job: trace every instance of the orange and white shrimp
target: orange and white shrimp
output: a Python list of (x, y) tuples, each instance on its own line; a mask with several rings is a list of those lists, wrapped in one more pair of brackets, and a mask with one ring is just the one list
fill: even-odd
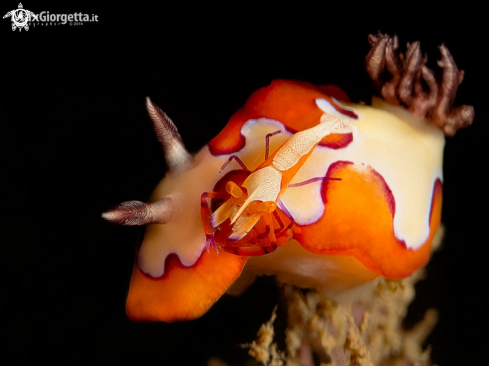
[[(216, 248), (220, 247), (227, 251), (240, 255), (251, 256), (267, 254), (277, 249), (277, 239), (285, 239), (286, 243), (292, 236), (290, 229), (294, 222), (291, 216), (280, 201), (282, 194), (290, 187), (302, 185), (325, 179), (321, 177), (314, 177), (304, 182), (291, 185), (291, 181), (313, 152), (315, 148), (324, 137), (333, 134), (348, 134), (352, 132), (352, 127), (346, 119), (325, 113), (321, 117), (319, 124), (311, 128), (295, 133), (276, 150), (273, 154), (269, 156), (269, 138), (282, 131), (277, 131), (266, 136), (266, 146), (265, 161), (251, 173), (236, 155), (232, 155), (224, 165), (222, 169), (234, 159), (238, 162), (246, 176), (242, 183), (237, 183), (230, 179), (226, 181), (224, 191), (210, 192), (203, 192), (201, 199), (201, 214), (208, 247), (212, 245)], [(226, 198), (211, 214), (206, 198)], [(259, 228), (251, 235), (246, 235), (263, 220), (264, 231)], [(285, 225), (283, 219), (284, 213), (290, 224)], [(215, 237), (219, 238), (217, 245)]]

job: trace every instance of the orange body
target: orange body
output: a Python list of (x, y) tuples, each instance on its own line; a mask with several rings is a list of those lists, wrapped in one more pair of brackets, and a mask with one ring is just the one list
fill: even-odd
[[(349, 268), (336, 267), (335, 282), (341, 281), (341, 271), (348, 272), (348, 283), (362, 283), (378, 275), (390, 278), (402, 278), (410, 275), (429, 260), (431, 242), (440, 222), (441, 212), (441, 160), (443, 144), (438, 135), (410, 120), (409, 112), (388, 107), (375, 108), (362, 105), (343, 106), (330, 95), (324, 94), (325, 90), (339, 100), (345, 100), (345, 95), (336, 88), (318, 88), (306, 83), (277, 80), (253, 93), (244, 106), (233, 115), (223, 130), (197, 155), (191, 168), (167, 175), (154, 192), (153, 199), (171, 195), (176, 208), (174, 221), (163, 225), (149, 224), (138, 259), (135, 263), (126, 307), (128, 316), (134, 320), (160, 320), (169, 322), (196, 318), (202, 315), (240, 275), (245, 265), (258, 273), (283, 275), (284, 271), (297, 270), (297, 283), (304, 278), (315, 286), (326, 286), (331, 275), (328, 265), (331, 256), (350, 258), (364, 268), (357, 281)], [(248, 188), (268, 184), (262, 179), (247, 185), (246, 180), (253, 174), (276, 168), (274, 160), (284, 147), (285, 142), (252, 171), (240, 169), (221, 175), (218, 169), (233, 153), (249, 165), (256, 160), (258, 149), (248, 148), (256, 140), (263, 146), (265, 135), (278, 126), (285, 133), (295, 134), (314, 128), (328, 111), (319, 107), (327, 103), (334, 111), (351, 119), (355, 133), (330, 134), (320, 139), (295, 162), (278, 172), (280, 179), (277, 184), (273, 179), (274, 199), (254, 200), (236, 217), (247, 198), (257, 193)], [(395, 220), (400, 217), (406, 202), (421, 202), (426, 217), (422, 223), (426, 230), (426, 238), (415, 246), (409, 246), (396, 232)], [(411, 169), (410, 179), (417, 181), (424, 175), (426, 183), (421, 187), (428, 193), (423, 196), (403, 196), (406, 187), (398, 184), (397, 177), (401, 176), (405, 169)], [(322, 272), (299, 271), (307, 266), (312, 257)], [(293, 181), (306, 182), (317, 177), (318, 182), (295, 188)], [(293, 253), (289, 257), (286, 248), (291, 240), (295, 240)], [(161, 258), (164, 274), (155, 263), (154, 258)], [(427, 153), (435, 156), (431, 159), (433, 167), (427, 166)], [(272, 126), (268, 132), (259, 129), (268, 123)], [(307, 253), (307, 257), (298, 254), (297, 248)], [(304, 168), (313, 173), (303, 177)], [(218, 210), (225, 211), (221, 216), (215, 214)], [(169, 248), (159, 246), (172, 242)], [(309, 188), (312, 193), (299, 193)], [(237, 224), (241, 228), (238, 233), (234, 228)], [(274, 205), (260, 205), (269, 201)], [(416, 195), (418, 190), (408, 191)], [(212, 249), (214, 243), (219, 252)], [(257, 268), (268, 263), (273, 265)], [(306, 258), (306, 262), (296, 262)]]

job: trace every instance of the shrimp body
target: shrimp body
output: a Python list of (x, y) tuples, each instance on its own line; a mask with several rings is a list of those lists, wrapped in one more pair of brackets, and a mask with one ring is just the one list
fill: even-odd
[[(241, 185), (229, 180), (224, 188), (229, 196), (210, 216), (210, 225), (205, 223), (210, 212), (206, 201), (204, 204), (205, 198), (222, 198), (222, 194), (215, 192), (207, 192), (203, 193), (202, 216), (208, 242), (217, 248), (214, 235), (216, 230), (223, 230), (221, 226), (228, 220), (232, 230), (225, 239), (226, 243), (220, 242), (218, 246), (229, 250), (228, 241), (241, 241), (257, 224), (262, 219), (265, 224), (265, 233), (255, 233), (254, 237), (267, 238), (266, 250), (256, 251), (254, 255), (262, 255), (274, 250), (277, 246), (277, 240), (276, 233), (288, 236), (282, 220), (277, 212), (277, 206), (282, 195), (288, 188), (292, 180), (300, 169), (306, 162), (323, 137), (332, 134), (340, 134), (351, 133), (352, 129), (346, 119), (324, 113), (321, 118), (319, 124), (313, 127), (296, 133), (286, 141), (256, 169), (248, 175)], [(250, 239), (238, 245), (246, 247), (251, 240), (255, 249), (260, 243), (250, 237)], [(289, 226), (293, 226), (293, 219), (286, 211), (285, 213), (290, 222)], [(238, 156), (233, 156), (229, 159), (239, 160)]]

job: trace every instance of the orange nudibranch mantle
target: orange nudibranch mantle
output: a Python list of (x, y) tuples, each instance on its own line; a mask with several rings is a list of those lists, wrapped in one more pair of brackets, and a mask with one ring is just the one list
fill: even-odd
[[(325, 98), (336, 108), (343, 111), (347, 116), (354, 116), (349, 110), (345, 110), (334, 98), (347, 102), (349, 98), (340, 88), (330, 85), (319, 88), (307, 83), (302, 83), (280, 80), (272, 81), (270, 86), (259, 89), (250, 96), (243, 108), (237, 111), (230, 119), (224, 130), (209, 143), (209, 150), (214, 155), (237, 152), (244, 147), (245, 142), (240, 132), (243, 125), (250, 119), (269, 118), (282, 122), (291, 133), (298, 132), (312, 127), (318, 124), (323, 111), (316, 107), (315, 98)], [(336, 148), (342, 147), (348, 144), (351, 136), (337, 135), (330, 135), (323, 139), (321, 145)]]
[[(282, 132), (270, 139), (270, 154), (295, 133), (317, 126), (325, 113), (348, 119), (354, 131), (348, 134), (332, 134), (322, 139), (291, 183), (299, 183), (315, 177), (338, 178), (288, 188), (280, 199), (295, 223), (292, 227), (293, 238), (307, 251), (315, 255), (315, 260), (327, 262), (335, 255), (352, 257), (371, 274), (392, 278), (402, 278), (410, 275), (429, 260), (431, 242), (441, 219), (443, 134), (425, 121), (400, 108), (375, 99), (372, 106), (350, 104), (345, 93), (333, 86), (318, 87), (305, 83), (277, 80), (253, 93), (244, 106), (233, 115), (223, 131), (196, 155), (192, 167), (184, 171), (168, 174), (154, 190), (151, 201), (170, 196), (175, 205), (174, 219), (166, 224), (152, 224), (148, 226), (134, 267), (126, 308), (130, 319), (147, 321), (160, 320), (169, 322), (196, 318), (205, 313), (240, 275), (245, 266), (253, 268), (254, 273), (274, 274), (273, 270), (259, 267), (268, 262), (254, 257), (245, 257), (207, 248), (200, 213), (200, 197), (203, 192), (210, 192), (226, 172), (220, 173), (220, 169), (233, 153), (252, 171), (264, 161), (265, 136), (277, 130)], [(265, 257), (271, 261), (283, 261), (286, 255), (287, 243)], [(314, 283), (321, 289), (321, 279), (329, 276), (327, 272), (303, 273), (298, 276), (314, 276)], [(294, 265), (294, 257), (287, 257), (287, 268), (301, 268), (302, 264)]]

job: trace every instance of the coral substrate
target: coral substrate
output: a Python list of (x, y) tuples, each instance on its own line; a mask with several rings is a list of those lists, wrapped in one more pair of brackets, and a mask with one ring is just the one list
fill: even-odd
[[(262, 364), (270, 366), (313, 366), (318, 359), (321, 366), (338, 366), (349, 365), (368, 366), (373, 365), (390, 366), (413, 365), (420, 366), (431, 365), (429, 347), (423, 349), (423, 343), (434, 327), (439, 316), (435, 309), (427, 309), (423, 319), (410, 330), (405, 330), (402, 324), (409, 307), (415, 296), (415, 283), (425, 277), (425, 269), (420, 269), (411, 276), (401, 280), (393, 280), (378, 278), (372, 285), (372, 290), (365, 293), (361, 298), (349, 303), (337, 303), (315, 291), (301, 289), (288, 285), (283, 286), (287, 314), (286, 349), (281, 351), (274, 340), (275, 336), (274, 322), (276, 318), (275, 309), (268, 323), (263, 324), (258, 332), (256, 340), (250, 344), (249, 354)], [(433, 244), (433, 248), (438, 248), (443, 230), (439, 230)]]

